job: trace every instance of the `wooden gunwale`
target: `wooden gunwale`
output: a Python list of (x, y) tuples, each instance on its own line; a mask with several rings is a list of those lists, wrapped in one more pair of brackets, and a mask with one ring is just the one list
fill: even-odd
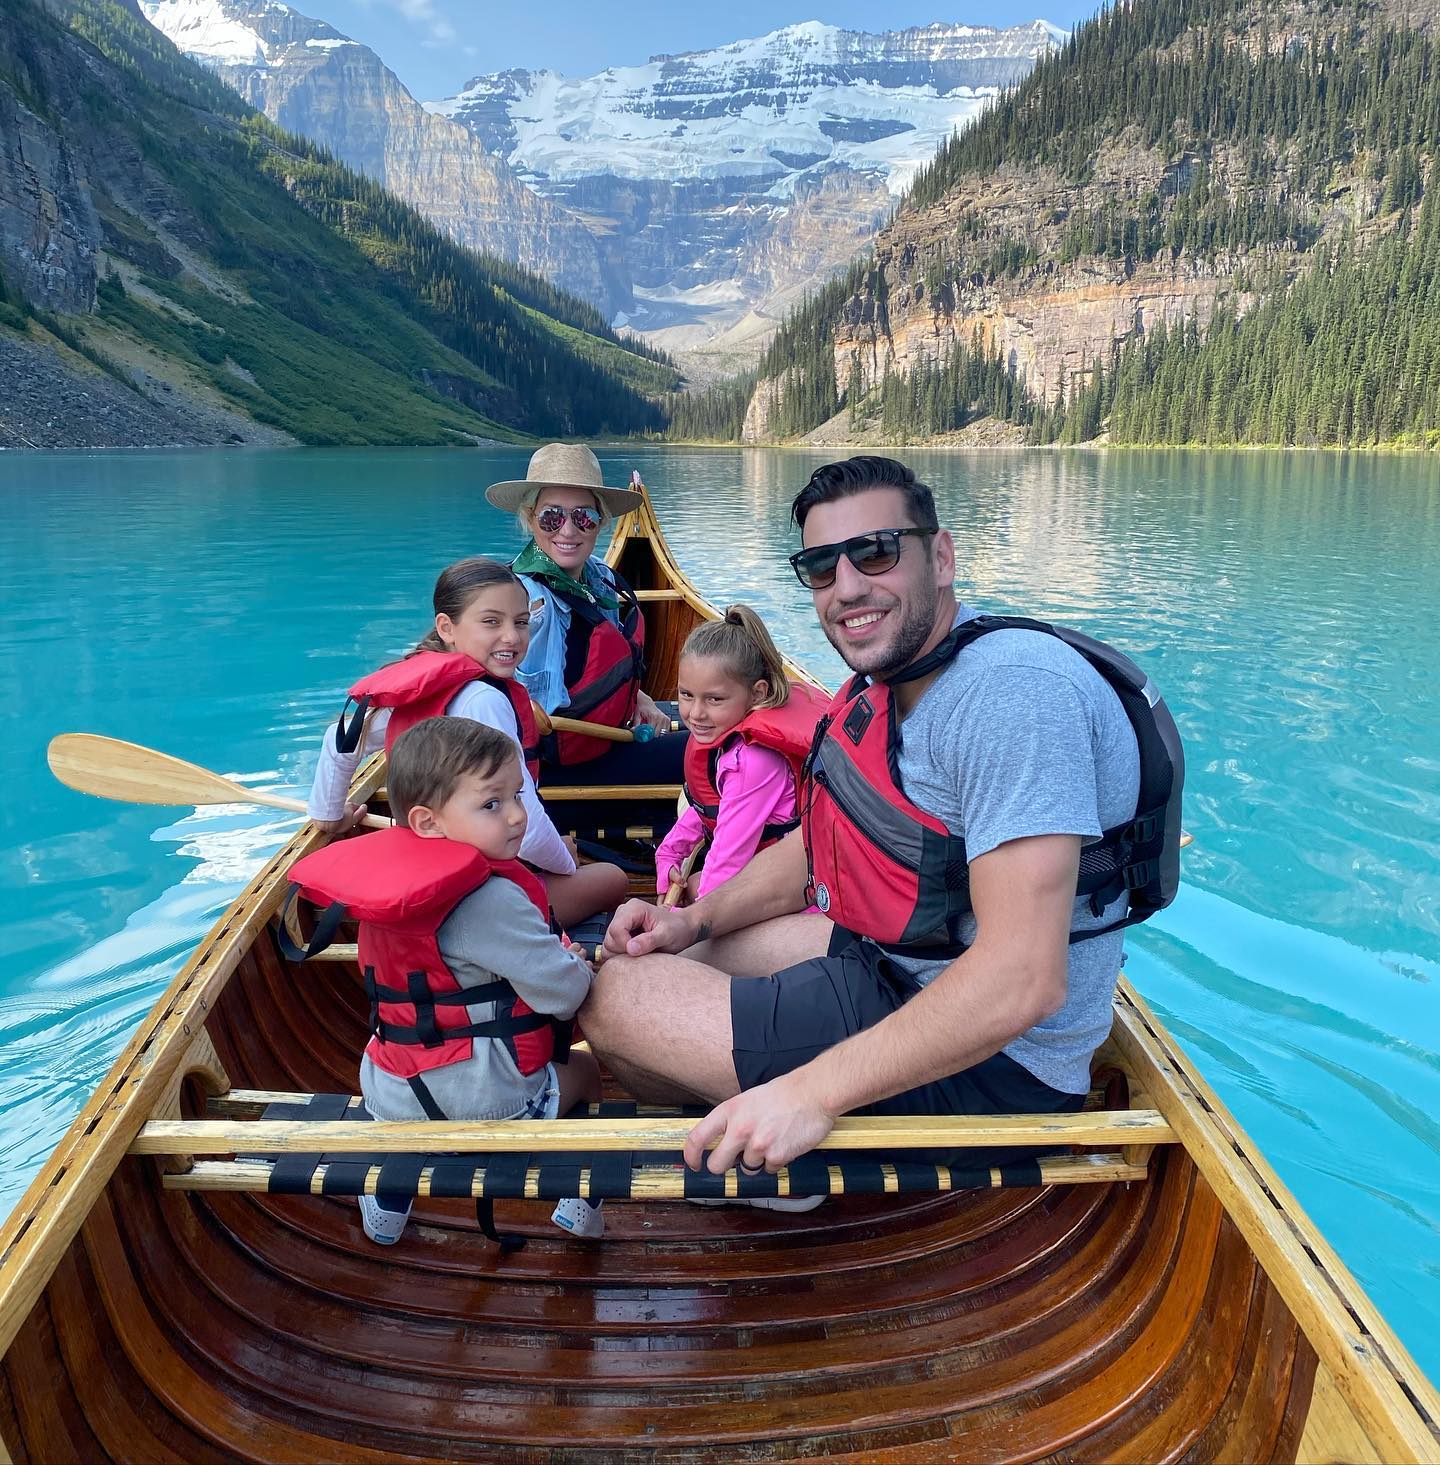
[(1440, 1398), (1358, 1283), (1211, 1088), (1178, 1049), (1143, 999), (1123, 979), (1116, 995), (1113, 1041), (1225, 1206), (1291, 1310), (1382, 1459), (1427, 1462), (1440, 1459)]
[[(1120, 1142), (1133, 1145), (1178, 1140), (1173, 1151), (1157, 1150), (1143, 1194), (1156, 1199), (1168, 1166), (1194, 1166), (1187, 1206), (1213, 1206), (1221, 1252), (1201, 1297), (1175, 1296), (1191, 1312), (1208, 1304), (1225, 1277), (1241, 1286), (1239, 1241), (1253, 1266), (1247, 1328), (1227, 1345), (1235, 1351), (1225, 1367), (1239, 1376), (1259, 1331), (1277, 1325), (1276, 1293), (1318, 1360), (1313, 1398), (1305, 1378), (1290, 1395), (1275, 1448), (1286, 1458), (1341, 1458), (1428, 1461), (1440, 1458), (1440, 1397), (1243, 1131), (1178, 1049), (1124, 978), (1117, 989), (1113, 1042), (1159, 1118), (1152, 1132), (1127, 1133)], [(149, 1121), (159, 1124), (180, 1078), (198, 1064), (196, 1044), (229, 981), (280, 908), (288, 865), (320, 841), (307, 824), (267, 863), (213, 927), (142, 1023), (0, 1231), (0, 1354), (5, 1353), (38, 1305), (38, 1342), (56, 1350), (59, 1387), (68, 1388), (59, 1357), (84, 1370), (103, 1367), (80, 1320), (86, 1305), (81, 1279), (125, 1293), (129, 1275), (106, 1278), (104, 1230), (75, 1239), (93, 1208), (114, 1206), (105, 1193), (123, 1164), (122, 1191), (147, 1161), (125, 1158)], [(714, 1411), (699, 1409), (693, 1427), (696, 1450), (714, 1440), (789, 1439), (803, 1452), (807, 1440), (833, 1439), (837, 1430), (856, 1448), (883, 1443), (889, 1460), (962, 1458), (965, 1441), (951, 1434), (964, 1349), (953, 1355), (923, 1354), (933, 1370), (932, 1419), (916, 1422), (911, 1405), (891, 1404), (884, 1388), (860, 1402), (849, 1392), (797, 1403), (793, 1422), (721, 1429)], [(239, 1448), (240, 1437), (218, 1429), (211, 1419), (238, 1419), (227, 1400), (199, 1377), (164, 1372), (157, 1323), (143, 1297), (115, 1301), (107, 1315), (129, 1335), (121, 1341), (130, 1369), (143, 1374), (153, 1353), (156, 1396), (211, 1449), (226, 1453)], [(702, 619), (716, 614), (675, 563), (647, 501), (618, 525), (607, 558), (617, 564), (628, 550), (651, 554), (660, 584), (636, 587), (665, 614), (682, 607)], [(77, 1459), (106, 1452), (79, 1410), (8, 1391), (0, 1365), (0, 1434), (28, 1435), (25, 1418), (43, 1414), (58, 1438), (70, 1439)], [(1024, 1429), (1003, 1436), (1012, 1458), (1033, 1458), (1080, 1439), (1075, 1406), (1056, 1385), (1057, 1393), (1024, 1414)], [(1170, 1331), (1135, 1334), (1154, 1355), (1151, 1379), (1167, 1371), (1183, 1388), (1192, 1386), (1185, 1361), (1197, 1341), (1173, 1335), (1174, 1310), (1151, 1303), (1144, 1312)], [(302, 1456), (323, 1443), (318, 1436), (287, 1428), (282, 1415), (261, 1401), (268, 1447)], [(1172, 1457), (1208, 1437), (1230, 1438), (1215, 1419), (1183, 1442), (1174, 1438), (1158, 1415), (1148, 1443), (1157, 1457)], [(92, 1422), (113, 1445), (140, 1423), (123, 1396), (112, 1392), (111, 1418)], [(531, 1267), (507, 1278), (510, 1283), (532, 1273), (538, 1286), (558, 1278), (561, 1288), (603, 1286), (603, 1273), (588, 1284), (578, 1274), (546, 1268), (543, 1251)], [(256, 1226), (275, 1221), (276, 1209), (260, 1210), (249, 1197), (215, 1195), (199, 1199), (196, 1220), (242, 1204), (252, 1206)], [(386, 1452), (328, 1435), (322, 1440), (330, 1458), (359, 1461), (391, 1458)], [(1116, 1375), (1111, 1414), (1116, 1420), (1136, 1397), (1133, 1371)], [(383, 783), (383, 763), (378, 759), (360, 773), (355, 792), (369, 798)], [(624, 1422), (606, 1437), (620, 1448), (644, 1447), (644, 1434)], [(1288, 1379), (1298, 1357), (1293, 1346), (1269, 1360), (1270, 1377)], [(936, 1317), (960, 1316), (964, 1308), (936, 1281)], [(1123, 1454), (1138, 1459), (1148, 1437), (1132, 1430), (1117, 1439)], [(914, 1214), (943, 1215), (937, 1201), (900, 1199), (897, 1205)], [(1201, 1255), (1203, 1226), (1186, 1242), (1182, 1226), (1175, 1255)], [(196, 1131), (181, 1124), (164, 1142), (195, 1150)], [(1254, 1383), (1225, 1406), (1238, 1414), (1257, 1405)], [(745, 1274), (744, 1250), (726, 1255), (719, 1276)], [(1076, 1224), (1102, 1216), (1098, 1202), (1075, 1201)], [(726, 1326), (765, 1330), (763, 1317), (744, 1318), (732, 1309)], [(148, 1194), (153, 1205), (190, 1203), (157, 1185)], [(1105, 1438), (1093, 1413), (1086, 1416), (1085, 1448)], [(967, 1410), (986, 1394), (978, 1377), (963, 1390)], [(662, 658), (678, 655), (677, 627), (667, 625)], [(912, 1363), (922, 1357), (923, 1333), (902, 1350)], [(408, 1434), (407, 1458), (421, 1458), (422, 1440)], [(738, 1383), (754, 1373), (732, 1361), (728, 1376)], [(1041, 1202), (997, 1195), (1020, 1212)], [(893, 1303), (898, 1318), (915, 1303), (901, 1292)], [(573, 1431), (554, 1435), (557, 1446), (573, 1445), (580, 1437)], [(1180, 1288), (1186, 1271), (1176, 1260), (1169, 1287)], [(1112, 1319), (1123, 1314), (1117, 1294), (1106, 1303)], [(970, 1316), (977, 1338), (983, 1336), (983, 1311)], [(784, 1227), (754, 1231), (757, 1246)], [(1024, 1276), (1024, 1260), (1014, 1256), (1013, 1284)], [(682, 1433), (676, 1440), (676, 1458), (688, 1457)], [(1218, 1387), (1213, 1378), (1193, 1381), (1197, 1390)], [(1066, 1374), (1063, 1355), (1056, 1353), (1056, 1377)], [(53, 1276), (58, 1289), (52, 1299), (42, 1300)], [(456, 1234), (473, 1231), (457, 1213)], [(1118, 1292), (1139, 1298), (1138, 1281)], [(449, 1455), (445, 1440), (436, 1438), (436, 1455)], [(606, 1368), (622, 1371), (621, 1360), (607, 1359)], [(1262, 1272), (1275, 1290), (1259, 1289)], [(306, 1215), (317, 1237), (325, 1229)], [(306, 1126), (311, 1149), (317, 1126)], [(9, 1460), (0, 1438), (0, 1465)], [(705, 1331), (697, 1316), (686, 1325)], [(796, 676), (814, 679), (790, 662)], [(173, 1459), (193, 1457), (176, 1447)], [(915, 1265), (927, 1264), (920, 1246)]]

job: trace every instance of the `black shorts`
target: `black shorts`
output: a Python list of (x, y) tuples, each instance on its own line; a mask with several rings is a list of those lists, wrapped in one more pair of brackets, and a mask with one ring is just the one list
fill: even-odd
[[(838, 929), (829, 954), (794, 965), (766, 978), (732, 977), (730, 991), (733, 1060), (740, 1089), (752, 1088), (799, 1067), (846, 1038), (881, 1021), (921, 989), (871, 942), (858, 940)], [(1075, 1112), (1082, 1107), (1086, 1096), (1055, 1090), (1002, 1052), (972, 1067), (865, 1107), (857, 1113), (930, 1115)], [(1021, 1152), (984, 1151), (987, 1164), (1003, 1163), (1014, 1155), (1039, 1153), (1032, 1149)]]

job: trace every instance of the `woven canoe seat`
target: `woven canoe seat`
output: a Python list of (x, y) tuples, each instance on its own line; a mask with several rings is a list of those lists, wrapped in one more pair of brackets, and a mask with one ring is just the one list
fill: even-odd
[[(967, 1150), (959, 1155), (951, 1148), (823, 1149), (799, 1158), (775, 1175), (749, 1176), (735, 1169), (722, 1175), (689, 1171), (676, 1148), (626, 1148), (615, 1136), (617, 1120), (687, 1126), (707, 1112), (612, 1101), (590, 1106), (560, 1122), (514, 1121), (487, 1129), (504, 1131), (507, 1149), (424, 1153), (364, 1148), (364, 1133), (344, 1150), (297, 1149), (266, 1153), (260, 1140), (267, 1124), (372, 1124), (361, 1099), (347, 1094), (272, 1095), (233, 1095), (215, 1102), (220, 1113), (254, 1117), (254, 1152), (244, 1143), (250, 1124), (199, 1122), (148, 1125), (131, 1149), (141, 1153), (186, 1155), (185, 1167), (164, 1176), (167, 1188), (251, 1190), (279, 1194), (349, 1196), (380, 1191), (432, 1197), (553, 1200), (577, 1194), (589, 1199), (759, 1198), (782, 1195), (919, 1193), (1139, 1179), (1146, 1174), (1145, 1156), (1125, 1152), (1071, 1153), (1065, 1135), (1017, 1132), (1014, 1141), (992, 1151)], [(1137, 1146), (1171, 1142), (1174, 1136), (1154, 1111), (1125, 1111), (1064, 1117), (1105, 1133), (1119, 1124)], [(549, 1135), (562, 1122), (568, 1134), (592, 1130), (604, 1147), (574, 1150), (517, 1146)], [(237, 1158), (221, 1160), (189, 1159), (188, 1150), (213, 1153), (217, 1146), (232, 1148)], [(1002, 1116), (997, 1123), (1024, 1123)]]

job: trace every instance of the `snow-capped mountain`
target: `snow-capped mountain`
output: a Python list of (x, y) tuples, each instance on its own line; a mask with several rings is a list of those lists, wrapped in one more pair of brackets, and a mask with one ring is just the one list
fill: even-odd
[(455, 97), (421, 107), (373, 51), (279, 0), (140, 0), (145, 16), (184, 50), (207, 64), (282, 126), (312, 138), (409, 201), (459, 240), (518, 261), (606, 307), (614, 318), (681, 350), (711, 342), (752, 355), (791, 301), (846, 263), (875, 233), (910, 179), (945, 139), (1066, 36), (1043, 20), (1005, 30), (950, 22), (875, 35), (809, 22), (703, 52), (666, 56), (576, 80), (548, 71), (511, 71), (477, 78)]
[(748, 176), (769, 181), (772, 197), (788, 197), (799, 176), (834, 165), (879, 171), (897, 194), (956, 127), (965, 124), (999, 89), (1024, 77), (1039, 56), (1065, 39), (1065, 32), (1039, 20), (1009, 30), (945, 23), (872, 36), (811, 21), (705, 52), (655, 57), (642, 66), (614, 68), (586, 79), (569, 79), (550, 71), (511, 71), (475, 78), (454, 98), (426, 105), (465, 124), (522, 174), (553, 187), (584, 176), (682, 179)]
[(602, 249), (624, 258), (638, 302), (625, 319), (683, 348), (744, 320), (754, 308), (769, 316), (797, 292), (851, 257), (884, 218), (896, 197), (948, 136), (1067, 37), (1061, 29), (1040, 20), (1008, 29), (944, 23), (881, 34), (861, 33), (815, 22), (788, 26), (759, 38), (572, 79), (550, 71), (515, 70), (475, 78), (456, 96), (426, 106), (467, 126), (536, 190), (600, 223)]
[(585, 226), (565, 209), (531, 191), (468, 130), (425, 110), (370, 48), (277, 0), (140, 0), (143, 15), (181, 49), (212, 68), (247, 100), (288, 130), (313, 139), (418, 208), (460, 242), (522, 264), (612, 312), (629, 299), (627, 288), (614, 293), (604, 278), (596, 242)]

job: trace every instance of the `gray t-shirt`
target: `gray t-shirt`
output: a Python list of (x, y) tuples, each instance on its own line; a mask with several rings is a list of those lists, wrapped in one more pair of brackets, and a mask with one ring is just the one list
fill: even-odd
[[(525, 892), (512, 880), (493, 876), (456, 905), (437, 932), (438, 948), (458, 982), (465, 987), (480, 986), (502, 976), (534, 1011), (561, 1018), (572, 1018), (589, 992), (592, 976), (585, 960), (563, 948)], [(519, 1118), (547, 1079), (544, 1070), (522, 1076), (504, 1042), (485, 1038), (474, 1040), (471, 1058), (424, 1072), (421, 1077), (446, 1118), (472, 1120)], [(379, 1120), (423, 1119), (427, 1116), (407, 1082), (377, 1067), (367, 1055), (361, 1061), (360, 1086), (368, 1111)], [(491, 1021), (496, 1015), (496, 1003), (467, 1005), (471, 1022)]]
[[(900, 775), (906, 796), (965, 839), (971, 861), (1010, 840), (1048, 834), (1075, 834), (1089, 842), (1133, 815), (1138, 797), (1139, 759), (1136, 738), (1117, 695), (1081, 655), (1056, 638), (1024, 629), (990, 632), (966, 648), (931, 684), (901, 726)], [(1003, 1050), (1049, 1086), (1072, 1094), (1088, 1091), (1090, 1057), (1110, 1031), (1113, 993), (1122, 955), (1122, 936), (1117, 932), (1070, 946), (1067, 1001), (1060, 1010)], [(1123, 896), (1097, 919), (1086, 900), (1077, 900), (1072, 929), (1096, 928), (1119, 918), (1126, 908)], [(948, 963), (904, 959), (896, 963), (925, 985)], [(978, 614), (962, 605), (956, 624)], [(972, 918), (961, 931), (962, 939), (974, 939)]]

